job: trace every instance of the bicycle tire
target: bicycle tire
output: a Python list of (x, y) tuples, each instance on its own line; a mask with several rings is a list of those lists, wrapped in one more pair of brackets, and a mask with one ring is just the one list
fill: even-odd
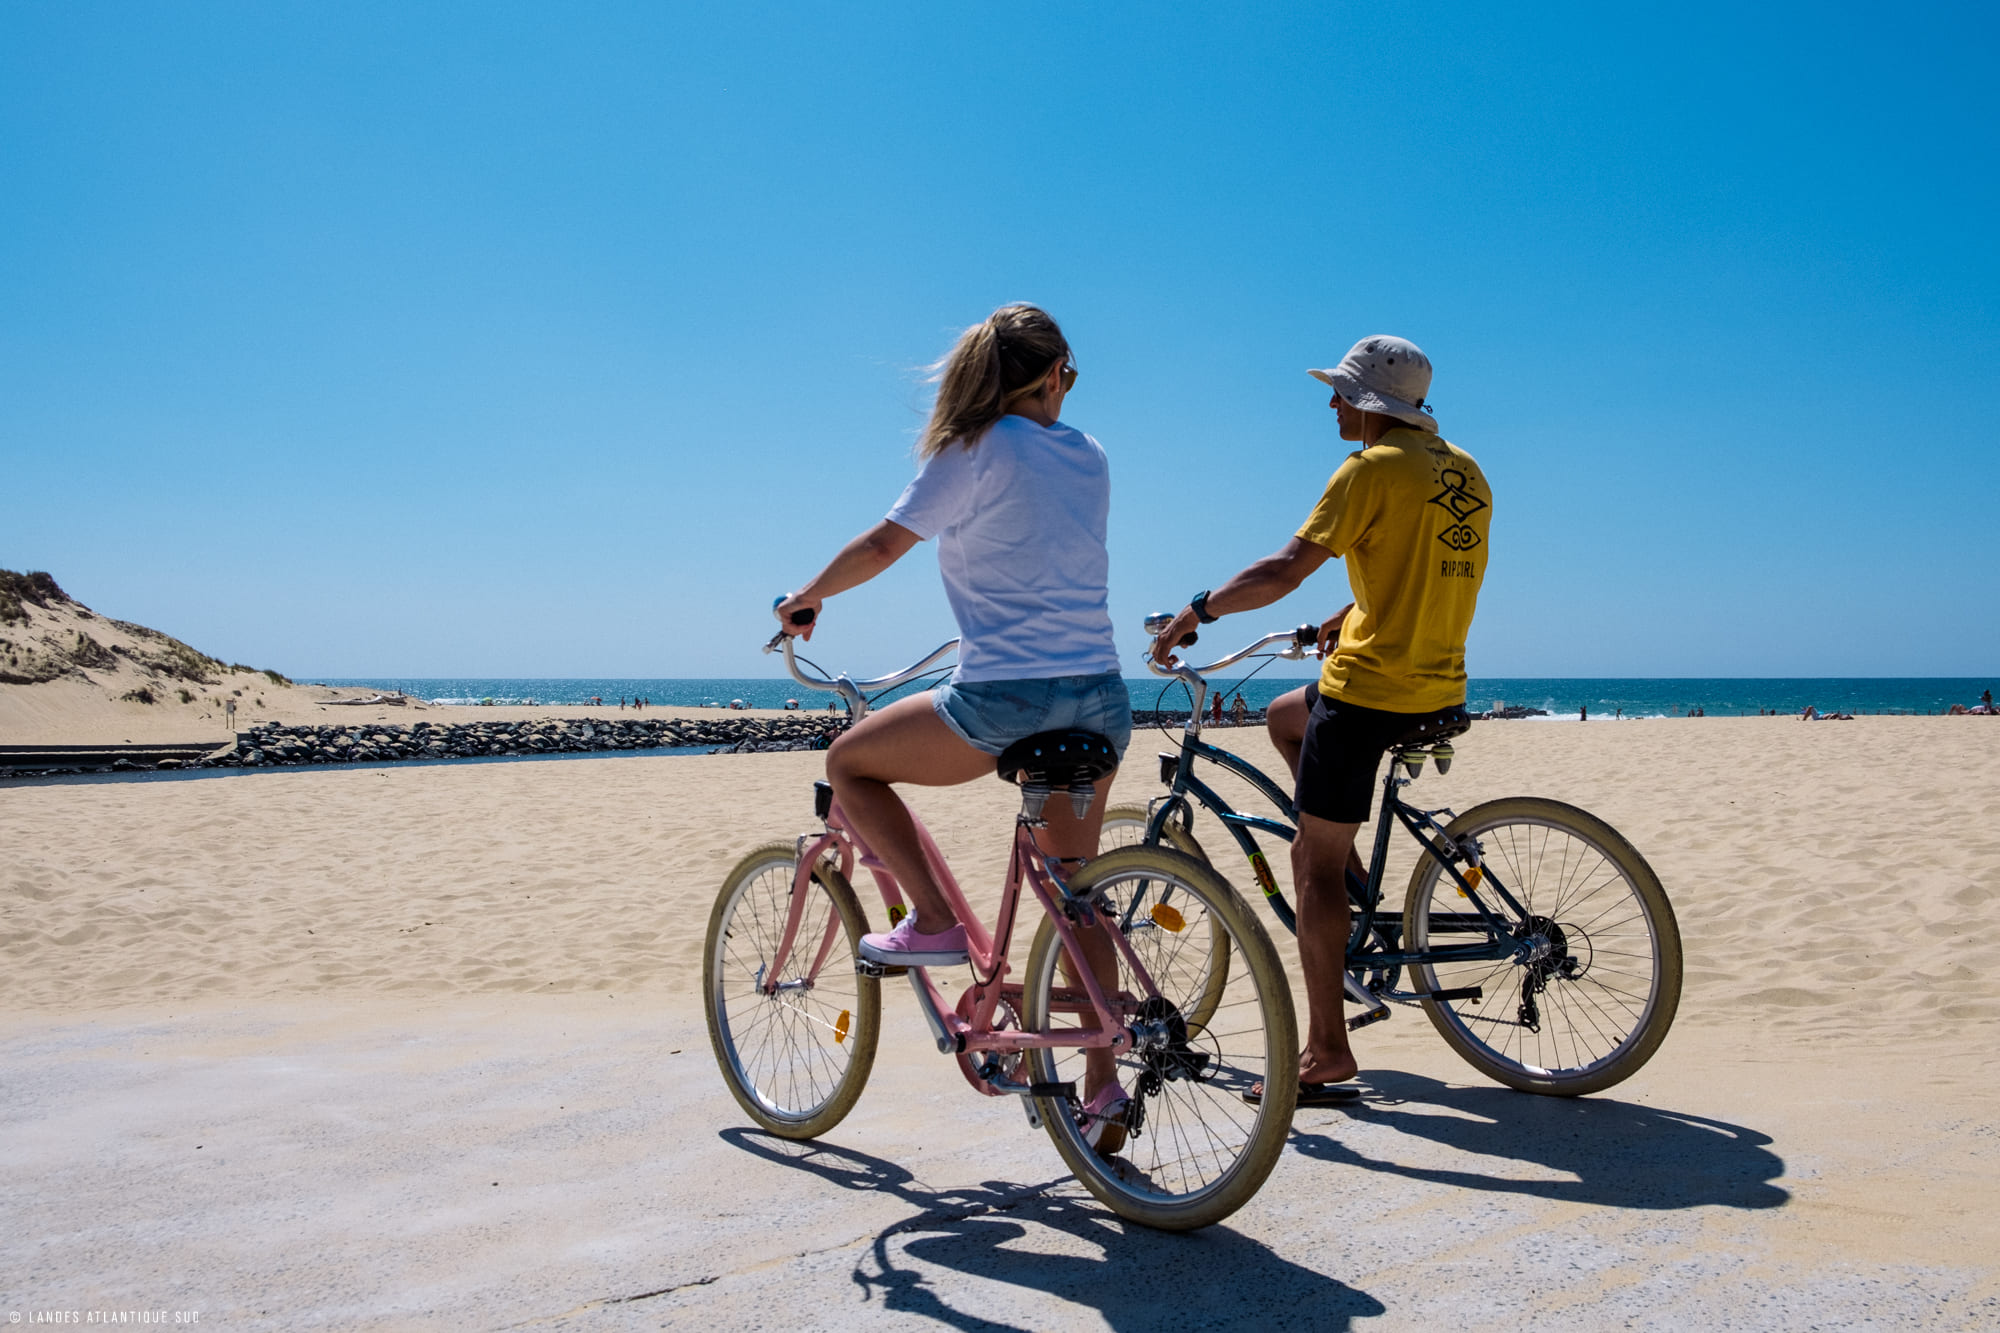
[[(1479, 838), (1482, 862), (1514, 895), (1529, 919), (1512, 923), (1516, 938), (1539, 938), (1540, 961), (1487, 960), (1416, 964), (1411, 969), (1418, 992), (1481, 986), (1482, 998), (1421, 1002), (1434, 1027), (1456, 1052), (1486, 1075), (1522, 1092), (1571, 1097), (1614, 1086), (1641, 1068), (1662, 1043), (1675, 1017), (1682, 986), (1682, 949), (1676, 918), (1656, 874), (1625, 838), (1601, 819), (1559, 801), (1522, 797), (1485, 802), (1454, 818), (1445, 831), (1446, 839)], [(1405, 906), (1404, 939), (1411, 953), (1433, 948), (1433, 936), (1469, 940), (1468, 905), (1434, 858), (1425, 854), (1413, 873)], [(1497, 913), (1505, 910), (1494, 894), (1480, 896)]]
[[(727, 1087), (743, 1110), (763, 1129), (787, 1139), (812, 1139), (834, 1128), (855, 1105), (873, 1068), (880, 1028), (880, 981), (855, 973), (853, 961), (867, 923), (853, 891), (836, 867), (824, 861), (813, 872), (819, 903), (808, 902), (786, 970), (788, 989), (765, 995), (759, 983), (778, 942), (792, 890), (797, 853), (792, 843), (776, 842), (752, 850), (725, 878), (711, 915), (704, 948), (703, 995), (711, 1043)], [(814, 984), (803, 985), (828, 925), (836, 916), (845, 939), (836, 940)]]
[[(1034, 1083), (1073, 1083), (1075, 1095), (1036, 1098), (1038, 1114), (1064, 1162), (1092, 1194), (1123, 1218), (1154, 1228), (1179, 1232), (1209, 1225), (1242, 1208), (1266, 1179), (1285, 1147), (1297, 1096), (1298, 1036), (1289, 985), (1265, 929), (1226, 881), (1206, 864), (1171, 848), (1140, 846), (1109, 851), (1085, 865), (1069, 886), (1105, 913), (1164, 882), (1172, 887), (1184, 923), (1197, 912), (1219, 923), (1238, 962), (1210, 1024), (1190, 1024), (1172, 995), (1187, 990), (1183, 972), (1206, 970), (1205, 943), (1162, 953), (1156, 995), (1148, 996), (1120, 952), (1119, 991), (1128, 997), (1122, 1020), (1149, 1033), (1151, 1042), (1117, 1056), (1119, 1081), (1141, 1112), (1127, 1123), (1126, 1151), (1107, 1159), (1088, 1146), (1080, 1120), (1084, 1055), (1077, 1047), (1031, 1049), (1028, 1064)], [(1023, 1026), (1028, 1032), (1057, 1033), (1096, 1021), (1088, 1012), (1060, 1023), (1058, 982), (1062, 946), (1052, 920), (1042, 920), (1024, 972)], [(1243, 1096), (1256, 1081), (1264, 1084), (1262, 1101), (1252, 1106)]]
[[(1230, 956), (1227, 933), (1211, 927), (1210, 970), (1201, 983), (1202, 995), (1187, 1011), (1189, 1021), (1206, 1025), (1214, 1013), (1228, 979)], [(1141, 805), (1114, 806), (1106, 812), (1100, 842), (1102, 851), (1124, 846), (1144, 845), (1144, 835), (1150, 822), (1149, 812)], [(1161, 830), (1166, 845), (1212, 867), (1212, 863), (1192, 833), (1169, 819)], [(1161, 945), (1159, 928), (1150, 916), (1140, 914), (1127, 934), (1143, 957), (1150, 948)]]

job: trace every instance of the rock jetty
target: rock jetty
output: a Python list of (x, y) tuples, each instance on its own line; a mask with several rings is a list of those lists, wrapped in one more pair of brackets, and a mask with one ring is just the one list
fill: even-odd
[(707, 747), (731, 753), (769, 752), (824, 749), (845, 725), (845, 718), (811, 717), (690, 719), (568, 720), (497, 722), (331, 725), (260, 725), (242, 734), (232, 751), (175, 767), (251, 767), (358, 762), (373, 763), (555, 753)]

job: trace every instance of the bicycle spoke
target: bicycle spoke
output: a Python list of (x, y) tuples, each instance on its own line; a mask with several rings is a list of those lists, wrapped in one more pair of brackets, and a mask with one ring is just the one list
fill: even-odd
[[(1426, 1007), (1441, 1034), (1468, 1059), (1500, 1080), (1536, 1091), (1585, 1091), (1615, 1083), (1640, 1065), (1663, 1036), (1679, 994), (1678, 938), (1663, 894), (1642, 860), (1591, 816), (1553, 802), (1519, 798), (1489, 803), (1455, 821), (1452, 836), (1477, 836), (1489, 875), (1524, 913), (1508, 924), (1515, 955), (1489, 964), (1462, 959), (1417, 966), (1432, 990), (1481, 989), (1480, 1000), (1430, 1001)], [(1454, 887), (1435, 868), (1419, 867), (1406, 912), (1406, 935), (1413, 952), (1437, 946), (1428, 925), (1432, 913), (1453, 911), (1440, 899)]]

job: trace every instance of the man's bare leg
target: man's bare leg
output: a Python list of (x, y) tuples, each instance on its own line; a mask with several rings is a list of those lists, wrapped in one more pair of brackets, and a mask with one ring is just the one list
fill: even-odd
[(1267, 734), (1284, 761), (1288, 770), (1296, 780), (1305, 732), (1310, 713), (1312, 695), (1317, 686), (1309, 685), (1280, 696), (1267, 707)]
[(1301, 812), (1292, 857), (1297, 908), (1297, 938), (1308, 999), (1309, 1022), (1306, 1040), (1300, 1055), (1300, 1078), (1303, 1083), (1342, 1082), (1355, 1076), (1358, 1066), (1350, 1047), (1345, 1019), (1342, 982), (1351, 917), (1342, 871), (1354, 856), (1353, 843), (1360, 824), (1341, 824)]
[[(1299, 770), (1305, 733), (1310, 717), (1312, 700), (1317, 691), (1317, 685), (1309, 685), (1280, 696), (1267, 707), (1267, 733), (1274, 746), (1278, 750), (1295, 782)], [(1356, 879), (1365, 882), (1367, 873), (1350, 836), (1347, 866)]]

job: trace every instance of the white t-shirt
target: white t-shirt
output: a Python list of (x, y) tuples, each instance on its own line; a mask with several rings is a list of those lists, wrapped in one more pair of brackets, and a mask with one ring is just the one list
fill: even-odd
[(1048, 429), (1020, 416), (1007, 415), (970, 448), (956, 442), (928, 460), (886, 517), (925, 540), (937, 536), (940, 573), (962, 637), (954, 680), (969, 682), (1095, 674), (1119, 668), (1108, 604), (1108, 460), (1095, 439), (1060, 422)]

